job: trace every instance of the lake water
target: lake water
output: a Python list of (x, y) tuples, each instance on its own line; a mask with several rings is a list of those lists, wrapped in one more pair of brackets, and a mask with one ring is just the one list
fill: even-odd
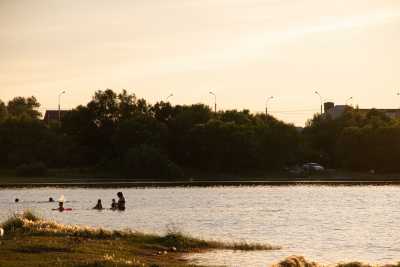
[[(400, 261), (400, 186), (256, 186), (254, 187), (195, 187), (102, 189), (62, 188), (0, 189), (0, 216), (2, 220), (14, 212), (29, 208), (43, 216), (64, 223), (87, 225), (112, 229), (122, 229), (127, 228), (147, 232), (163, 233), (169, 228), (177, 229), (197, 237), (227, 241), (244, 241), (266, 243), (282, 246), (282, 250), (274, 251), (250, 252), (215, 251), (187, 256), (194, 261), (203, 264), (234, 266), (266, 266), (290, 255), (302, 255), (309, 259), (323, 263), (335, 263), (341, 261), (363, 261), (371, 263), (392, 263)], [(91, 210), (99, 197), (103, 200), (103, 206), (108, 206), (119, 190), (123, 192), (127, 202), (127, 210), (123, 212)], [(66, 207), (71, 207), (74, 211), (61, 213), (50, 210), (58, 204), (45, 202), (50, 197), (57, 199), (63, 194), (67, 200)], [(14, 203), (14, 198), (19, 198), (22, 202)]]

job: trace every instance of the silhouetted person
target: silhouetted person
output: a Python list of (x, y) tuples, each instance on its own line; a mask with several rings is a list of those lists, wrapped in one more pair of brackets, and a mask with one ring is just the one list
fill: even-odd
[(118, 210), (122, 210), (121, 211), (125, 210), (125, 199), (122, 193), (123, 192), (119, 192), (117, 193), (118, 199)]
[(54, 199), (51, 197), (49, 197), (49, 202), (54, 202)]
[(112, 199), (111, 208), (112, 210), (116, 210), (118, 207), (118, 205), (115, 199)]
[(58, 209), (60, 212), (64, 211), (63, 203), (65, 202), (61, 202), (60, 200)]
[(95, 207), (92, 208), (95, 209), (102, 210), (103, 209), (101, 201), (101, 199), (98, 199), (98, 201)]
[(64, 208), (64, 205), (65, 199), (63, 195), (59, 198), (58, 202), (58, 206), (59, 204), (58, 208), (52, 210), (57, 210), (61, 212), (66, 211), (70, 211), (73, 209), (69, 208)]
[(19, 201), (19, 199), (17, 198), (15, 198), (15, 203), (18, 203)]

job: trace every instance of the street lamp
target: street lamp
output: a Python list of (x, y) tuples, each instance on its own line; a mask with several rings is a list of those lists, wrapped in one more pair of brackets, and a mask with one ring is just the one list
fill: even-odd
[(211, 91), (208, 93), (214, 96), (214, 110), (216, 114), (217, 112), (217, 98), (215, 94)]
[(174, 95), (172, 93), (168, 95), (166, 99), (166, 102), (168, 102), (168, 99)]
[(266, 103), (266, 115), (268, 115), (268, 104), (271, 99), (275, 99), (273, 98), (275, 97), (271, 96), (267, 98)]
[(353, 98), (354, 97), (350, 97), (346, 100), (345, 105), (348, 106), (348, 101), (352, 100)]
[(323, 101), (322, 97), (318, 91), (315, 91), (315, 95), (316, 93), (320, 98), (320, 105), (321, 115), (323, 112)]
[(65, 94), (66, 92), (64, 89), (58, 96), (58, 119), (60, 124), (61, 120), (61, 112), (60, 103), (61, 95)]

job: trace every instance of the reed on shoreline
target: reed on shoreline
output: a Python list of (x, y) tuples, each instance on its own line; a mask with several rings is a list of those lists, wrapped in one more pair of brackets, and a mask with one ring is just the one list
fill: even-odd
[(36, 236), (41, 235), (45, 236), (72, 237), (76, 237), (96, 239), (124, 239), (134, 243), (138, 243), (159, 245), (170, 248), (174, 247), (177, 251), (188, 252), (195, 250), (218, 249), (240, 250), (244, 251), (259, 250), (273, 250), (280, 249), (280, 247), (267, 244), (240, 242), (226, 242), (201, 239), (192, 237), (175, 230), (169, 230), (165, 235), (147, 234), (129, 230), (109, 230), (85, 226), (69, 225), (61, 224), (53, 221), (42, 219), (34, 214), (33, 212), (29, 210), (20, 215), (14, 215), (4, 222), (1, 225), (7, 235), (23, 234)]

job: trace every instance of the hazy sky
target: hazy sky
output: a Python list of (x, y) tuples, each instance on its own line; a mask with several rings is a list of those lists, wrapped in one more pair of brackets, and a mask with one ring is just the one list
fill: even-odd
[(355, 100), (348, 102), (364, 107), (382, 107), (395, 108), (400, 106), (400, 97), (395, 95), (400, 89), (400, 0), (191, 0), (79, 0), (0, 0), (0, 99), (7, 101), (13, 97), (35, 95), (45, 109), (57, 108), (57, 94), (64, 89), (68, 92), (62, 98), (62, 107), (71, 108), (89, 101), (95, 90), (109, 88), (117, 90), (125, 88), (152, 103), (166, 98), (171, 92), (175, 95), (170, 99), (173, 104), (203, 103), (212, 105), (213, 101), (210, 90), (216, 93), (220, 109), (249, 109), (254, 112), (264, 112), (267, 97), (273, 95), (274, 99), (269, 102), (269, 110), (279, 119), (301, 125), (319, 109), (319, 97), (313, 93), (317, 89), (324, 98), (342, 105), (351, 95)]

